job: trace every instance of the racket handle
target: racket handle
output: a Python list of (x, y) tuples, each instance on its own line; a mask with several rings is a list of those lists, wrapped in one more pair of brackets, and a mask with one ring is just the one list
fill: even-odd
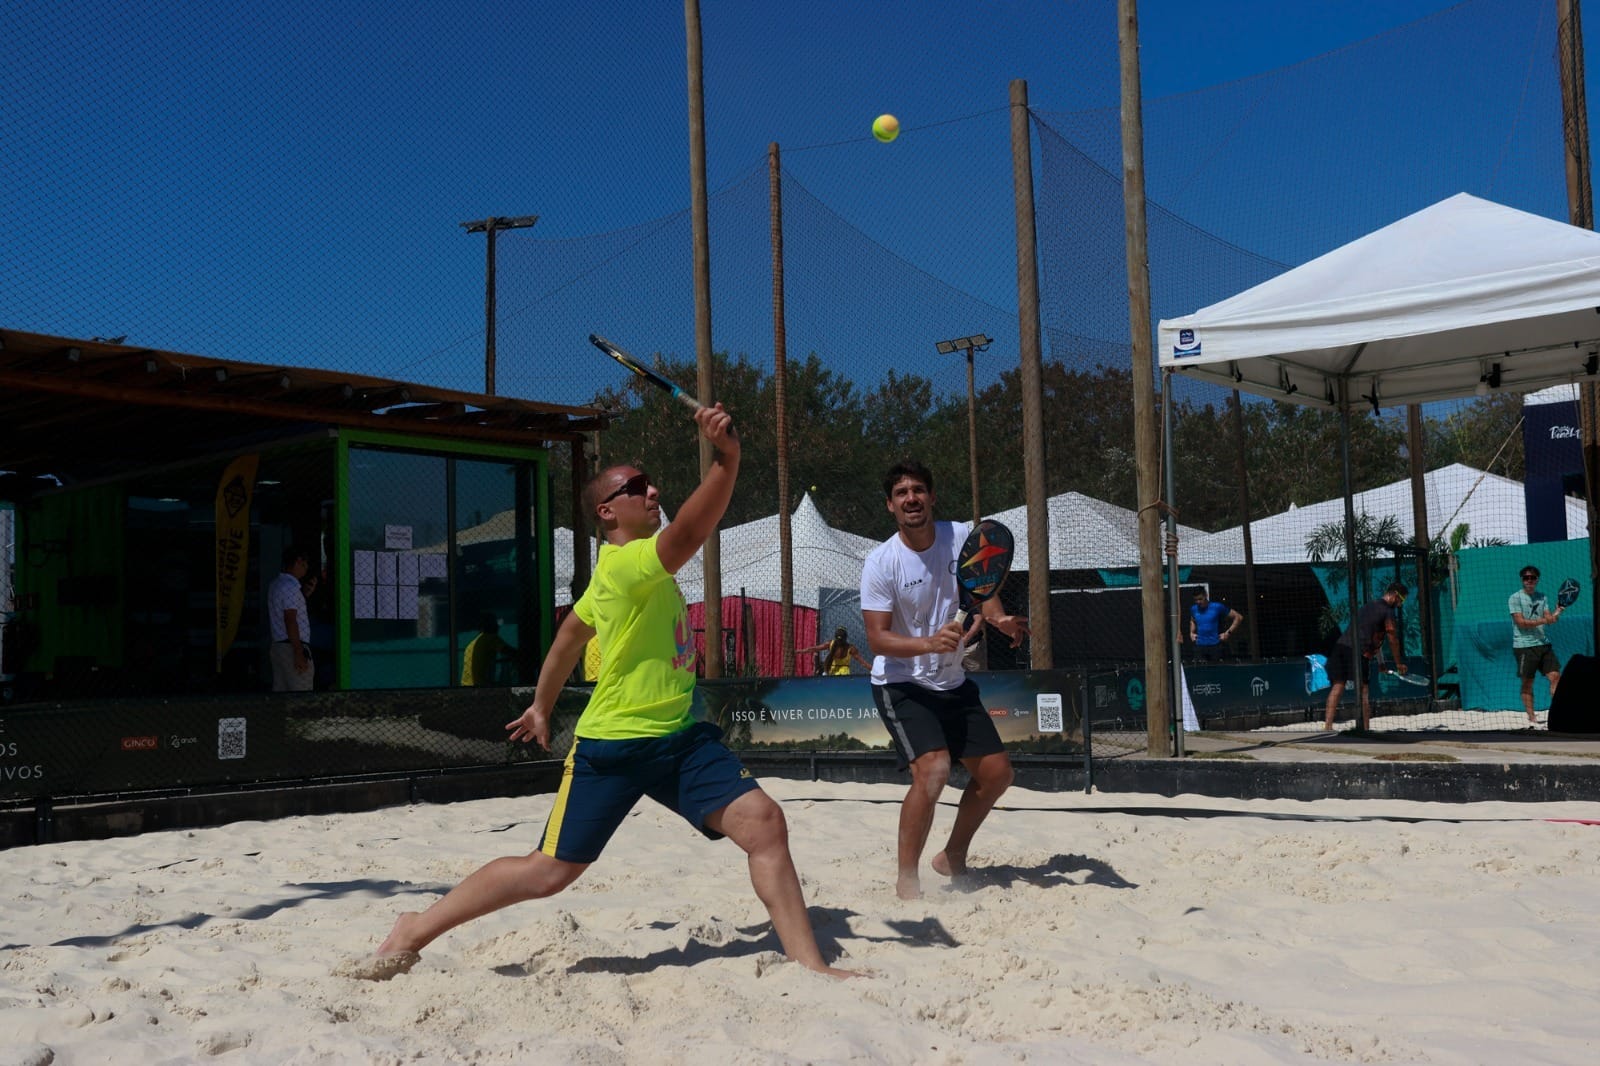
[(691, 412), (696, 412), (704, 406), (691, 394), (681, 389), (675, 387), (672, 394), (677, 399)]

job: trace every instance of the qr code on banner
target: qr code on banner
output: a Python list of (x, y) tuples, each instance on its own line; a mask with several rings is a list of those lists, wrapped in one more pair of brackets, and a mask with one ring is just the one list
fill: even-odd
[(246, 756), (246, 719), (241, 717), (218, 719), (217, 757), (221, 760), (242, 759)]
[(1037, 728), (1040, 733), (1060, 733), (1064, 731), (1062, 695), (1055, 693), (1039, 693), (1036, 698), (1037, 716)]

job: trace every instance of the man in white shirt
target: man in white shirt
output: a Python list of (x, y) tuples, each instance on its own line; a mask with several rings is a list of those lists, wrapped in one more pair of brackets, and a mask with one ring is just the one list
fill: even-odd
[(310, 567), (304, 551), (295, 545), (283, 550), (282, 570), (269, 586), (267, 597), (268, 620), (271, 640), (268, 650), (273, 692), (310, 691), (313, 687), (314, 674), (309, 643), (310, 623), (301, 583)]
[(903, 802), (899, 821), (897, 894), (904, 900), (921, 896), (919, 866), (941, 792), (949, 779), (952, 758), (959, 759), (971, 775), (946, 846), (930, 863), (937, 872), (953, 878), (965, 873), (968, 848), (973, 835), (1013, 778), (1011, 764), (974, 683), (967, 678), (958, 654), (965, 640), (985, 621), (1010, 638), (1014, 648), (1028, 632), (1026, 618), (1005, 614), (998, 597), (989, 597), (967, 631), (953, 620), (960, 604), (954, 565), (971, 525), (933, 520), (933, 475), (922, 463), (907, 459), (892, 466), (884, 480), (887, 507), (899, 530), (867, 557), (861, 580), (861, 603), (868, 644), (875, 657), (872, 673), (873, 696), (903, 769), (910, 768), (913, 782)]

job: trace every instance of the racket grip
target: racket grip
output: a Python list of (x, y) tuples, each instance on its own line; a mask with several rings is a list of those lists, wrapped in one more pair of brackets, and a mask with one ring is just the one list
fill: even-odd
[(692, 395), (684, 390), (674, 388), (673, 394), (689, 411), (696, 412), (704, 406)]

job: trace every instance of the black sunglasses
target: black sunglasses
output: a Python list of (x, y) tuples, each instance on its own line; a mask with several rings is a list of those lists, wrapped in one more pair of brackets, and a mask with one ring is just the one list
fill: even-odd
[(608, 503), (622, 495), (645, 497), (651, 484), (647, 474), (642, 472), (625, 481), (618, 489), (600, 501), (601, 504)]

